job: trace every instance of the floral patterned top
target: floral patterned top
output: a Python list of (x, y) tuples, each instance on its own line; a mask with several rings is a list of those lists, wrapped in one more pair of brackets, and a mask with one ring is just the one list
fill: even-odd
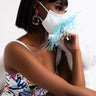
[[(49, 91), (45, 89), (40, 87), (41, 86), (38, 86), (35, 84), (31, 82), (24, 77), (23, 78), (22, 74), (18, 73), (14, 74), (11, 74), (7, 72), (5, 72), (5, 78), (6, 80), (3, 92), (2, 92), (1, 96), (46, 96), (46, 95), (48, 92)], [(29, 48), (22, 42), (18, 40), (14, 40), (23, 45), (29, 50)], [(59, 49), (59, 58), (60, 58), (60, 54), (61, 54)], [(58, 74), (58, 71), (54, 72), (57, 74)], [(57, 61), (58, 57), (58, 55), (56, 59)], [(57, 62), (61, 60), (59, 59), (59, 60)]]

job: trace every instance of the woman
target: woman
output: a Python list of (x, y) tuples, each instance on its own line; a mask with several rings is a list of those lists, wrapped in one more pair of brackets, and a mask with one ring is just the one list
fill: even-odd
[[(79, 44), (78, 36), (75, 34), (71, 34), (71, 38), (73, 38), (69, 41), (67, 41), (66, 37), (62, 37), (62, 40), (64, 40), (66, 47), (71, 51), (73, 58), (73, 68), (72, 73), (69, 69), (67, 64), (66, 63), (67, 61), (64, 52), (62, 54), (60, 64), (58, 67), (58, 74), (55, 74), (56, 70), (55, 63), (57, 51), (58, 48), (56, 48), (56, 51), (52, 51), (46, 50), (45, 52), (40, 50), (44, 47), (40, 46), (45, 42), (48, 41), (48, 33), (45, 31), (48, 30), (41, 21), (45, 20), (46, 16), (50, 13), (49, 10), (51, 10), (52, 14), (61, 15), (65, 13), (65, 10), (68, 5), (68, 4), (67, 0), (21, 0), (21, 2), (18, 13), (17, 17), (16, 24), (19, 28), (23, 28), (28, 33), (23, 36), (17, 39), (16, 42), (13, 41), (8, 44), (5, 49), (4, 54), (4, 61), (6, 73), (6, 82), (4, 90), (1, 96), (46, 96), (47, 92), (49, 91), (56, 95), (57, 96), (96, 96), (96, 92), (83, 87), (85, 87), (84, 75), (81, 60), (81, 54)], [(53, 24), (54, 22), (49, 21)]]

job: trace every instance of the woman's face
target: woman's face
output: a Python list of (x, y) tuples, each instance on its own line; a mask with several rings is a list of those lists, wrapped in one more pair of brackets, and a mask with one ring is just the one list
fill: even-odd
[[(59, 1), (48, 3), (50, 2), (47, 2), (43, 3), (44, 7), (48, 10), (52, 10), (54, 12), (58, 14), (63, 14), (67, 11), (64, 10), (68, 7), (62, 5), (61, 1), (59, 0)], [(47, 14), (47, 12), (40, 4), (39, 2), (39, 8), (38, 9), (39, 13), (41, 16), (43, 20), (44, 20)]]

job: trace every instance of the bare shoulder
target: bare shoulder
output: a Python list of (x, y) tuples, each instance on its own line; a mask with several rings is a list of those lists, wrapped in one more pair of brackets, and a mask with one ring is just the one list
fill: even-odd
[[(17, 66), (20, 62), (25, 61), (26, 62), (27, 59), (23, 59), (27, 57), (28, 58), (32, 58), (32, 54), (27, 48), (20, 44), (16, 42), (12, 41), (13, 42), (9, 42), (6, 46), (4, 50), (4, 64), (6, 69), (6, 66), (11, 68), (12, 66), (13, 69), (16, 68), (16, 64)], [(24, 64), (24, 63), (20, 63), (23, 64)], [(33, 56), (34, 56), (34, 55), (33, 54)]]
[[(29, 50), (25, 50), (27, 49), (22, 45), (16, 42), (12, 41), (13, 42), (9, 42), (6, 46), (4, 50), (4, 56), (6, 56), (11, 55), (9, 56), (13, 55), (14, 56), (16, 54), (20, 54), (22, 51), (27, 51)], [(18, 53), (18, 52), (19, 52), (20, 53)], [(14, 54), (14, 53), (15, 53), (15, 54)]]
[(27, 49), (22, 45), (16, 42), (12, 41), (10, 42), (6, 45), (4, 52), (5, 50), (5, 52), (8, 51), (13, 50), (11, 51), (15, 50), (16, 52), (16, 49), (20, 49), (20, 51), (22, 47), (24, 51), (25, 50)]

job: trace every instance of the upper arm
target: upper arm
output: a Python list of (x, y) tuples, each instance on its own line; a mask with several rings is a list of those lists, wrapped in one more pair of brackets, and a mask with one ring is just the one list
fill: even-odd
[(63, 79), (57, 75), (53, 73), (46, 69), (43, 65), (38, 62), (35, 56), (24, 47), (19, 44), (16, 45), (16, 44), (11, 43), (7, 45), (5, 49), (4, 60), (5, 58), (5, 66), (7, 65), (14, 69), (18, 72), (20, 73), (30, 81), (36, 84), (41, 87), (46, 89), (55, 94), (59, 94), (60, 95), (61, 93), (61, 96), (64, 96), (64, 94), (66, 95), (68, 91), (69, 93), (72, 88), (72, 87), (73, 86), (68, 83)]

